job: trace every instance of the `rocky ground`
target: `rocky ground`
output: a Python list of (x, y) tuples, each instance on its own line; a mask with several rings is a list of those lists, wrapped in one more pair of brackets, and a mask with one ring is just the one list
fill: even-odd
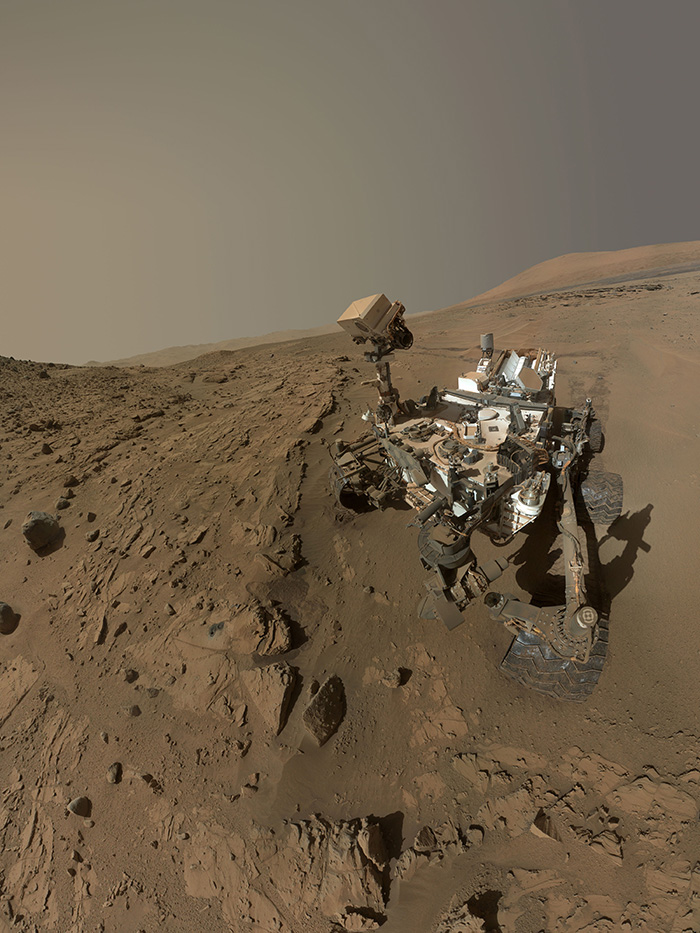
[[(381, 930), (387, 933), (564, 933), (636, 930), (683, 933), (700, 930), (700, 754), (696, 685), (700, 678), (695, 582), (699, 526), (697, 388), (700, 273), (685, 273), (436, 312), (414, 321), (415, 348), (398, 356), (392, 372), (405, 398), (424, 395), (434, 383), (451, 386), (477, 356), (479, 334), (492, 330), (498, 346), (544, 345), (560, 356), (559, 401), (593, 398), (608, 437), (599, 465), (625, 476), (624, 516), (598, 536), (604, 583), (611, 599), (609, 656), (599, 687), (588, 704), (570, 706), (544, 699), (507, 680), (497, 668), (511, 640), (479, 604), (453, 633), (416, 616), (424, 580), (409, 512), (394, 510), (357, 515), (341, 512), (328, 492), (328, 442), (361, 433), (360, 412), (373, 398), (372, 369), (343, 334), (207, 355), (169, 367), (83, 368), (0, 359), (0, 524), (2, 600), (10, 607), (0, 619), (0, 930), (288, 933)], [(554, 561), (541, 537), (531, 532), (510, 546), (509, 591), (525, 594)], [(21, 529), (32, 510), (58, 517), (59, 532), (35, 550)], [(485, 558), (491, 545), (477, 536), (474, 550)]]

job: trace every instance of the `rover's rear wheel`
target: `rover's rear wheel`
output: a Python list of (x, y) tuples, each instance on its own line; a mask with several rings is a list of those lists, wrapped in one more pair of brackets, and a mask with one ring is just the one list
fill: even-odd
[(623, 504), (623, 481), (621, 475), (605, 472), (591, 472), (581, 481), (578, 492), (578, 504), (581, 517), (588, 520), (594, 524), (610, 525), (621, 515)]
[(592, 693), (599, 680), (607, 654), (608, 636), (607, 620), (600, 620), (597, 640), (593, 646), (588, 661), (584, 662), (561, 658), (538, 636), (521, 632), (513, 641), (500, 666), (505, 674), (522, 685), (553, 698), (577, 702), (585, 701)]

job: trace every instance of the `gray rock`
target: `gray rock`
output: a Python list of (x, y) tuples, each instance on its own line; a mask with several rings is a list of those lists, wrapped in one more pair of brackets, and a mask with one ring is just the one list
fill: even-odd
[(89, 817), (92, 810), (92, 805), (90, 799), (84, 796), (80, 796), (70, 801), (67, 806), (68, 810), (78, 816), (83, 817)]
[(126, 682), (130, 684), (134, 682), (138, 679), (139, 675), (137, 671), (133, 669), (124, 669), (124, 678)]
[(16, 628), (19, 621), (19, 617), (6, 602), (0, 602), (0, 633), (7, 635), (11, 634)]
[(115, 762), (107, 769), (107, 781), (112, 784), (117, 784), (121, 782), (123, 770), (121, 762)]
[(97, 540), (100, 534), (99, 529), (94, 529), (86, 533), (85, 537), (88, 542), (93, 542)]
[(67, 488), (72, 487), (79, 485), (79, 480), (75, 475), (71, 474), (67, 474), (64, 478), (63, 482), (63, 486)]
[(53, 453), (52, 447), (46, 442), (42, 444), (41, 453), (47, 455)]
[(30, 511), (22, 527), (22, 532), (26, 540), (32, 549), (37, 551), (53, 543), (60, 536), (61, 528), (56, 517), (46, 512), (40, 511)]
[(69, 500), (61, 496), (57, 501), (55, 507), (57, 511), (63, 510), (69, 507), (70, 503)]
[(306, 727), (321, 747), (336, 731), (346, 714), (346, 700), (343, 682), (337, 675), (333, 675), (324, 682), (314, 696), (305, 710), (302, 718)]
[(128, 714), (132, 717), (137, 717), (141, 715), (141, 708), (137, 705), (133, 705), (128, 708)]

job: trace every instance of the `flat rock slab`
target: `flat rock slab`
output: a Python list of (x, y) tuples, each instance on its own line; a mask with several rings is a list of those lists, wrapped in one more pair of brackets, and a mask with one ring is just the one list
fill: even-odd
[(321, 686), (303, 713), (303, 723), (321, 747), (336, 731), (346, 714), (346, 701), (343, 681), (336, 675), (332, 675)]
[(280, 733), (286, 723), (291, 705), (292, 696), (296, 680), (296, 670), (284, 662), (278, 662), (262, 668), (255, 668), (241, 673), (240, 677), (265, 723), (271, 728), (276, 736)]
[(22, 532), (26, 540), (32, 549), (37, 551), (51, 544), (59, 537), (61, 529), (57, 519), (49, 513), (41, 511), (30, 511), (22, 527)]

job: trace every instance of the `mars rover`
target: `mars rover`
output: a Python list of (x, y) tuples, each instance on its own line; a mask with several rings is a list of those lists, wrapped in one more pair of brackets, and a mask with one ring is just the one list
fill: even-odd
[[(363, 415), (367, 432), (355, 443), (336, 442), (332, 449), (331, 481), (339, 504), (349, 509), (383, 508), (402, 499), (415, 510), (421, 562), (432, 572), (420, 610), (422, 619), (440, 618), (450, 630), (464, 621), (464, 611), (481, 596), (494, 619), (504, 624), (515, 636), (500, 668), (509, 676), (538, 691), (561, 699), (585, 700), (599, 680), (607, 649), (607, 620), (600, 602), (591, 597), (593, 555), (587, 547), (591, 525), (614, 522), (622, 510), (622, 479), (616, 474), (588, 471), (591, 455), (602, 448), (602, 430), (588, 398), (581, 409), (557, 408), (554, 395), (557, 360), (545, 349), (495, 350), (492, 333), (481, 337), (481, 358), (475, 370), (459, 377), (457, 389), (434, 390), (420, 401), (402, 400), (390, 377), (392, 351), (410, 348), (414, 338), (404, 322), (404, 306), (379, 294), (354, 302), (337, 321), (356, 343), (368, 345), (364, 359), (375, 364), (379, 403)], [(556, 521), (561, 540), (565, 594), (551, 605), (539, 598), (528, 603), (490, 588), (509, 566), (508, 558), (493, 558), (479, 565), (471, 547), (472, 533), (478, 529), (500, 546), (541, 517), (551, 486), (558, 489)]]

